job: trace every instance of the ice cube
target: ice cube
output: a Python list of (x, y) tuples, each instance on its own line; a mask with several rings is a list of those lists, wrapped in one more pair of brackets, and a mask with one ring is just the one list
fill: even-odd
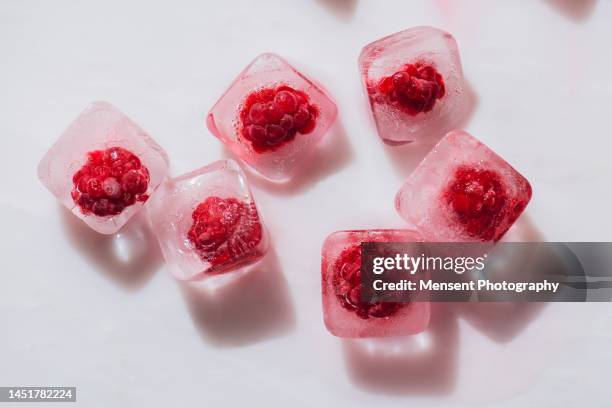
[(244, 175), (239, 165), (231, 160), (222, 160), (165, 182), (148, 205), (150, 218), (164, 257), (171, 272), (178, 280), (198, 280), (238, 269), (258, 261), (266, 253), (268, 246), (267, 232), (262, 222)]
[(421, 236), (413, 230), (353, 230), (335, 232), (328, 236), (322, 248), (322, 293), (324, 320), (327, 328), (333, 335), (346, 338), (383, 337), (414, 334), (425, 330), (429, 324), (430, 306), (429, 302), (389, 302), (365, 303), (361, 301), (361, 242), (422, 242)]
[(364, 87), (369, 99), (373, 115), (380, 138), (386, 143), (392, 145), (399, 145), (419, 140), (428, 136), (441, 136), (456, 127), (468, 110), (465, 94), (465, 87), (457, 43), (451, 34), (431, 27), (415, 27), (383, 38), (364, 47), (359, 58), (359, 66)]
[(79, 115), (44, 156), (38, 166), (38, 177), (48, 190), (52, 192), (62, 204), (94, 230), (100, 233), (109, 234), (115, 233), (133, 216), (139, 211), (144, 203), (167, 175), (169, 160), (164, 150), (145, 132), (114, 106), (106, 102), (95, 102)]
[(228, 147), (233, 153), (267, 179), (280, 182), (288, 181), (297, 165), (308, 156), (335, 120), (337, 112), (336, 105), (322, 87), (304, 76), (278, 55), (266, 53), (257, 57), (234, 81), (225, 93), (214, 105), (207, 117), (207, 124), (210, 131)]
[(424, 159), (414, 171), (396, 196), (396, 209), (402, 217), (414, 225), (426, 240), (439, 242), (472, 241), (497, 242), (517, 219), (530, 201), (532, 190), (528, 181), (503, 159), (474, 137), (463, 131), (456, 130), (447, 134)]

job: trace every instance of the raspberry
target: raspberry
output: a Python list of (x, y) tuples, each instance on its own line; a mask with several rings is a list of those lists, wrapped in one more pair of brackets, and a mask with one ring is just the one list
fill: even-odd
[[(511, 205), (505, 188), (498, 173), (491, 170), (481, 169), (465, 166), (461, 166), (455, 172), (454, 177), (444, 193), (445, 200), (455, 213), (460, 223), (464, 225), (466, 232), (471, 236), (484, 241), (497, 240), (502, 236), (504, 231), (496, 236), (496, 229), (504, 219), (504, 209)], [(526, 204), (519, 208), (521, 204), (517, 203), (514, 208), (519, 210), (510, 214), (511, 219), (509, 225), (514, 222)]]
[(387, 77), (383, 77), (379, 82), (374, 92), (379, 92), (386, 98), (387, 102), (410, 115), (414, 116), (421, 112), (428, 112), (432, 110), (437, 100), (442, 98), (445, 94), (445, 84), (442, 76), (433, 66), (420, 62), (413, 64), (408, 64), (403, 67), (392, 75)]
[(147, 190), (150, 179), (148, 169), (141, 163), (139, 158), (131, 152), (120, 147), (112, 147), (105, 150), (90, 151), (87, 155), (87, 162), (73, 175), (73, 188), (71, 194), (74, 201), (80, 208), (83, 214), (93, 214), (101, 217), (117, 215), (127, 207), (132, 205), (137, 201), (143, 202), (148, 199), (148, 195), (144, 194)]
[(314, 130), (319, 112), (318, 108), (309, 102), (308, 94), (285, 85), (274, 88), (266, 88), (250, 93), (246, 98), (240, 113), (241, 127), (240, 131), (242, 138), (249, 142), (255, 151), (259, 153), (275, 150), (294, 139), (297, 133), (304, 134), (310, 133)]
[(367, 319), (371, 317), (380, 318), (389, 317), (395, 314), (403, 305), (402, 303), (390, 302), (362, 303), (361, 298), (361, 249), (360, 245), (355, 245), (344, 249), (336, 260), (333, 267), (333, 285), (335, 290), (335, 294), (343, 307), (355, 313), (363, 319)]
[(259, 244), (262, 239), (262, 229), (256, 207), (253, 203), (247, 204), (234, 198), (220, 198), (212, 195), (199, 204), (192, 214), (193, 223), (187, 235), (188, 239), (202, 260), (210, 263), (213, 268), (240, 261)]

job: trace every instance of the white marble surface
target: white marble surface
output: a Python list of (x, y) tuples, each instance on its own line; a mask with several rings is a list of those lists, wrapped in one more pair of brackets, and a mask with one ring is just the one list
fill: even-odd
[[(531, 181), (535, 192), (521, 233), (534, 236), (536, 227), (549, 240), (611, 240), (612, 221), (609, 211), (612, 195), (610, 151), (612, 2), (607, 0), (455, 1), (370, 1), (364, 0), (175, 2), (123, 1), (87, 2), (3, 1), (0, 5), (0, 148), (4, 156), (0, 162), (3, 277), (0, 286), (0, 385), (77, 385), (79, 404), (84, 407), (251, 406), (442, 406), (540, 407), (609, 406), (612, 324), (609, 304), (561, 304), (511, 310), (465, 305), (439, 311), (430, 332), (415, 338), (384, 342), (344, 342), (328, 334), (323, 326), (320, 303), (319, 248), (327, 233), (344, 228), (400, 227), (404, 224), (393, 208), (393, 195), (424, 152), (419, 148), (388, 149), (379, 142), (367, 113), (355, 62), (361, 46), (384, 35), (415, 25), (432, 25), (452, 31), (459, 43), (465, 72), (478, 100), (466, 129), (500, 153)], [(341, 125), (294, 184), (279, 189), (252, 179), (254, 193), (274, 240), (275, 252), (256, 270), (213, 292), (179, 287), (164, 269), (150, 235), (136, 224), (116, 238), (105, 238), (91, 233), (57, 205), (36, 178), (36, 165), (48, 147), (85, 105), (100, 98), (113, 102), (156, 138), (170, 155), (175, 176), (227, 155), (204, 126), (204, 115), (235, 75), (259, 52), (275, 51), (327, 86), (339, 103)]]

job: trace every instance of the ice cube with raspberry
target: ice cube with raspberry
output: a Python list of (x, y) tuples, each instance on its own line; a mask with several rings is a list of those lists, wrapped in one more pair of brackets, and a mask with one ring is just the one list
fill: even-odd
[(429, 137), (441, 136), (457, 126), (465, 116), (468, 109), (465, 96), (465, 86), (457, 43), (451, 34), (432, 27), (416, 27), (387, 36), (364, 47), (359, 57), (359, 67), (365, 91), (369, 99), (371, 109), (380, 139), (390, 145), (399, 145), (416, 141)]
[(348, 230), (334, 232), (328, 236), (323, 245), (321, 270), (322, 284), (322, 296), (324, 319), (327, 329), (335, 336), (346, 338), (381, 337), (398, 336), (418, 333), (426, 329), (429, 323), (430, 311), (430, 303), (422, 301), (398, 302), (384, 301), (369, 303), (362, 301), (361, 290), (361, 242), (383, 242), (406, 243), (422, 242), (422, 238), (417, 232), (410, 230)]
[(106, 102), (95, 102), (80, 114), (43, 157), (38, 167), (38, 176), (46, 188), (50, 190), (65, 207), (96, 231), (105, 234), (115, 233), (139, 210), (167, 175), (169, 163), (167, 154), (149, 135), (114, 106)]
[(428, 240), (441, 242), (470, 241), (493, 242), (499, 241), (525, 209), (532, 196), (532, 189), (530, 183), (508, 163), (485, 145), (469, 134), (463, 131), (456, 130), (447, 134), (420, 163), (396, 195), (395, 206), (400, 215), (416, 227), (419, 232)]
[(222, 160), (165, 182), (158, 193), (148, 204), (149, 214), (164, 257), (171, 272), (178, 280), (198, 280), (236, 270), (256, 262), (264, 256), (268, 247), (268, 238), (267, 233), (242, 170), (238, 164), (231, 160)]
[(207, 118), (207, 125), (211, 132), (219, 139), (238, 157), (267, 179), (278, 182), (288, 181), (297, 166), (312, 152), (316, 145), (328, 131), (336, 118), (337, 108), (328, 93), (318, 84), (306, 77), (278, 55), (266, 53), (259, 56), (242, 71), (210, 111)]

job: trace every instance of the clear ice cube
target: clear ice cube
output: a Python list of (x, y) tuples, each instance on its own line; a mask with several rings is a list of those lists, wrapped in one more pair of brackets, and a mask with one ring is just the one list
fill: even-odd
[(38, 177), (47, 189), (53, 193), (60, 202), (93, 229), (101, 234), (114, 234), (133, 216), (139, 211), (146, 200), (152, 194), (167, 175), (169, 161), (166, 153), (149, 135), (114, 106), (106, 102), (95, 102), (80, 114), (43, 157), (38, 167)]
[(168, 266), (173, 275), (180, 280), (197, 280), (239, 269), (260, 260), (268, 250), (268, 235), (257, 209), (245, 177), (239, 165), (231, 160), (222, 160), (165, 182), (147, 206), (151, 222)]
[(435, 28), (427, 27), (416, 27), (387, 36), (364, 47), (359, 57), (359, 67), (365, 91), (369, 99), (373, 116), (380, 137), (386, 144), (399, 145), (420, 140), (430, 135), (440, 136), (457, 127), (468, 111), (464, 81), (457, 43), (451, 34)]
[(420, 163), (396, 195), (395, 207), (403, 218), (415, 226), (426, 240), (439, 242), (472, 241), (497, 242), (513, 224), (524, 210), (531, 198), (532, 190), (528, 181), (509, 164), (485, 145), (466, 132), (456, 130), (447, 134)]
[(419, 333), (428, 327), (430, 315), (430, 303), (419, 301), (402, 303), (394, 302), (365, 303), (360, 301), (361, 291), (360, 287), (361, 281), (360, 267), (361, 263), (361, 242), (421, 242), (422, 238), (417, 232), (409, 230), (351, 230), (335, 232), (328, 236), (322, 248), (322, 294), (324, 321), (327, 328), (333, 335), (345, 338), (380, 337), (398, 336)]
[(304, 76), (278, 55), (266, 53), (259, 56), (244, 69), (210, 111), (207, 118), (207, 125), (211, 132), (227, 146), (233, 153), (267, 179), (278, 182), (288, 181), (296, 167), (312, 152), (316, 145), (333, 124), (337, 114), (336, 105), (326, 91), (318, 84)]

